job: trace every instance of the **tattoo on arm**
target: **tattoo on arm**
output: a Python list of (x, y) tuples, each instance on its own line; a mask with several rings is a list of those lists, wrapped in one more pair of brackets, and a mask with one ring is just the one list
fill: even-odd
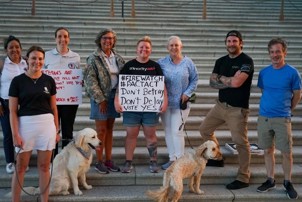
[(222, 89), (229, 88), (230, 86), (229, 84), (228, 86), (225, 82), (224, 83), (222, 79), (230, 78), (229, 79), (230, 81), (228, 81), (231, 85), (231, 80), (230, 77), (227, 77), (219, 75), (215, 73), (212, 73), (211, 77), (210, 78), (210, 86), (213, 88), (218, 89)]
[(220, 81), (228, 87), (233, 87), (231, 86), (232, 82), (232, 77), (229, 77), (221, 76)]

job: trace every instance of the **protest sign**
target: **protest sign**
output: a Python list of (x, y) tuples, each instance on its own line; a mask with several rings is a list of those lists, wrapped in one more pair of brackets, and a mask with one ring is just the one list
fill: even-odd
[(123, 75), (119, 74), (119, 95), (120, 103), (123, 107), (123, 111), (151, 112), (159, 112), (161, 107), (163, 103), (164, 93), (164, 76), (142, 75)]
[(42, 72), (50, 76), (55, 80), (56, 84), (57, 93), (56, 95), (57, 105), (72, 105), (81, 104), (82, 102), (82, 89), (83, 79), (82, 70), (80, 69), (43, 69)]

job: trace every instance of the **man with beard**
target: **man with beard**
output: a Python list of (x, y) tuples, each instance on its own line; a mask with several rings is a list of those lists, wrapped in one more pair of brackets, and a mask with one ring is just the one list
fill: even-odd
[[(254, 66), (252, 58), (242, 52), (243, 41), (241, 33), (235, 30), (233, 30), (227, 33), (225, 40), (226, 48), (229, 54), (217, 59), (212, 74), (210, 77), (210, 85), (212, 88), (219, 89), (219, 96), (214, 107), (210, 110), (202, 123), (200, 127), (200, 133), (204, 141), (211, 140), (219, 144), (214, 134), (215, 129), (223, 124), (227, 125), (230, 131), (238, 152), (238, 157), (239, 167), (236, 180), (231, 183), (226, 185), (226, 188), (231, 190), (244, 188), (249, 186), (250, 170), (249, 172), (250, 156), (250, 148), (247, 135), (247, 125), (249, 110), (249, 103), (250, 91), (254, 70)], [(224, 165), (223, 159), (217, 161), (209, 160), (207, 166), (218, 166), (223, 167)]]

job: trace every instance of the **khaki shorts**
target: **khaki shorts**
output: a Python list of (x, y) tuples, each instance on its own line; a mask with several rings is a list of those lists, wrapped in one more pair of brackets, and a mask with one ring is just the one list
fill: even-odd
[(259, 147), (263, 149), (267, 149), (272, 147), (274, 146), (279, 150), (286, 153), (291, 152), (292, 148), (292, 140), (291, 123), (291, 119), (286, 117), (275, 118), (271, 118), (260, 116), (258, 118), (257, 132), (258, 130), (258, 141)]

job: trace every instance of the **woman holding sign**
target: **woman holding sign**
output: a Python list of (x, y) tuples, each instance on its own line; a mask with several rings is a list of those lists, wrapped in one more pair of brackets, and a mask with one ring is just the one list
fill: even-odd
[[(110, 29), (105, 29), (98, 34), (95, 40), (98, 49), (87, 58), (87, 65), (84, 71), (84, 75), (85, 89), (87, 94), (90, 98), (91, 110), (89, 118), (95, 120), (96, 130), (99, 138), (102, 143), (96, 150), (97, 159), (98, 161), (95, 167), (96, 171), (102, 174), (106, 174), (110, 172), (108, 171), (117, 172), (121, 170), (112, 160), (113, 129), (115, 118), (120, 117), (120, 114), (115, 111), (114, 104), (114, 98), (118, 82), (118, 75), (125, 62), (121, 56), (114, 51), (114, 49), (117, 40), (116, 33)], [(103, 151), (105, 148), (105, 155), (106, 161), (103, 161)]]
[[(55, 70), (78, 69), (80, 69), (80, 55), (70, 50), (68, 46), (70, 41), (70, 37), (68, 29), (60, 26), (55, 32), (56, 48), (50, 50), (45, 53), (45, 62), (44, 69)], [(78, 107), (78, 104), (71, 103), (63, 104), (58, 101), (57, 105), (59, 122), (61, 126), (62, 140), (62, 150), (73, 138), (73, 127)], [(56, 145), (55, 153), (54, 155), (58, 154), (58, 145)], [(64, 82), (63, 80), (58, 82)], [(79, 94), (83, 93), (81, 91)]]
[[(158, 111), (151, 112), (124, 110), (120, 100), (119, 95), (116, 95), (115, 100), (115, 107), (118, 112), (123, 112), (123, 125), (126, 126), (127, 136), (126, 134), (125, 146), (126, 160), (121, 172), (125, 173), (130, 173), (133, 168), (132, 164), (133, 156), (137, 141), (137, 138), (139, 134), (140, 127), (142, 124), (144, 133), (147, 143), (147, 147), (150, 157), (150, 164), (149, 169), (151, 173), (156, 173), (159, 169), (157, 163), (157, 144), (156, 127), (159, 121), (159, 116)], [(158, 63), (155, 62), (149, 59), (150, 53), (151, 55), (152, 46), (150, 37), (146, 36), (137, 42), (137, 47), (136, 49), (137, 55), (136, 59), (131, 60), (125, 64), (124, 68), (120, 72), (122, 79), (128, 77), (128, 75), (144, 75), (163, 76), (163, 73)], [(167, 107), (167, 95), (163, 84), (162, 93), (163, 99), (162, 106), (159, 112), (164, 112)], [(145, 85), (146, 88), (155, 93), (152, 89), (153, 87)], [(137, 85), (140, 85), (144, 82), (138, 82)], [(147, 97), (143, 97), (140, 99), (144, 99)], [(119, 92), (120, 95), (122, 92)], [(121, 80), (121, 84), (123, 84)]]
[(195, 65), (190, 58), (182, 55), (182, 44), (181, 39), (177, 36), (172, 36), (168, 38), (167, 48), (170, 54), (164, 58), (163, 58), (158, 61), (161, 67), (165, 77), (165, 84), (167, 89), (168, 97), (168, 108), (166, 112), (161, 115), (165, 131), (165, 138), (169, 155), (169, 161), (162, 165), (162, 169), (166, 169), (178, 158), (184, 155), (185, 145), (184, 135), (183, 133), (184, 125), (188, 117), (190, 110), (188, 102), (192, 94), (197, 87), (198, 77), (198, 73)]

